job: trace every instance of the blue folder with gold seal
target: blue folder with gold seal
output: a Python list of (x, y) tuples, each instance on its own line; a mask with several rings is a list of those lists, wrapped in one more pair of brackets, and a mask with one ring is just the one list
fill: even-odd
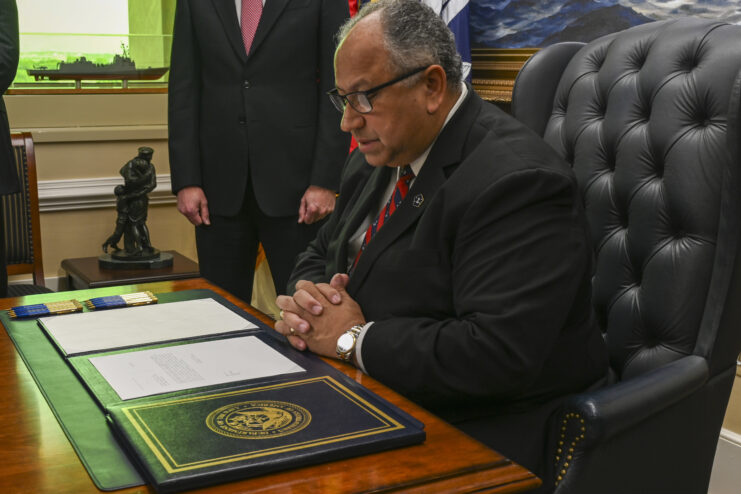
[[(98, 403), (120, 443), (143, 477), (159, 492), (173, 492), (260, 475), (276, 471), (345, 458), (423, 442), (425, 435), (423, 424), (312, 354), (295, 350), (265, 324), (211, 292), (212, 298), (259, 327), (226, 335), (215, 335), (80, 355), (65, 355), (67, 361)], [(303, 371), (122, 400), (90, 360), (101, 356), (246, 336), (253, 336), (299, 366)]]
[(397, 414), (387, 403), (383, 403), (332, 376), (325, 375), (306, 379), (182, 397), (134, 405), (118, 405), (108, 409), (111, 423), (123, 442), (139, 463), (146, 478), (162, 493), (259, 475), (278, 470), (349, 457), (424, 441), (424, 431), (405, 414)]

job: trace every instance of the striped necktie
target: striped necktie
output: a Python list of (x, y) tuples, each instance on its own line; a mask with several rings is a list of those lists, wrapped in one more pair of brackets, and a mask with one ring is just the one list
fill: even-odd
[(250, 50), (263, 9), (263, 4), (262, 0), (241, 0), (241, 27), (242, 37), (246, 53), (249, 54)]
[(402, 169), (399, 178), (396, 183), (393, 193), (384, 207), (366, 231), (363, 242), (359, 251), (355, 258), (351, 271), (352, 272), (357, 264), (360, 257), (367, 245), (388, 219), (396, 210), (408, 192), (410, 183), (415, 175), (413, 171), (409, 165), (405, 165)]

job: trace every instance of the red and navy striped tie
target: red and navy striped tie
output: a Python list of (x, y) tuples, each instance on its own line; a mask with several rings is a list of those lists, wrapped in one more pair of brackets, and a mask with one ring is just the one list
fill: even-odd
[(366, 231), (363, 242), (359, 251), (355, 258), (351, 271), (355, 268), (360, 257), (367, 245), (388, 219), (396, 210), (408, 192), (410, 183), (415, 176), (413, 171), (408, 164), (402, 168), (400, 176), (396, 184), (393, 192), (387, 203)]

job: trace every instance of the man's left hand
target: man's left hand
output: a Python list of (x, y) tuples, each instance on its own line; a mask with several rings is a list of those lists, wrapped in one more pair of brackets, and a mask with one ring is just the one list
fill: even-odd
[(276, 323), (276, 331), (287, 336), (294, 347), (301, 350), (308, 349), (315, 353), (328, 357), (336, 358), (336, 343), (340, 335), (355, 325), (364, 325), (366, 322), (360, 306), (349, 295), (345, 290), (348, 279), (347, 274), (336, 274), (329, 284), (317, 284), (304, 280), (298, 282), (293, 297), (285, 296), (278, 297), (277, 304), (282, 310), (283, 318)]
[(334, 210), (336, 195), (334, 191), (317, 186), (311, 185), (306, 190), (302, 198), (300, 203), (298, 223), (311, 224), (322, 219)]

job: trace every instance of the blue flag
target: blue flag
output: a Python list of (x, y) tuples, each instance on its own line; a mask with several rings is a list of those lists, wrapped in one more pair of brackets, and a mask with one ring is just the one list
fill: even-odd
[(425, 4), (429, 6), (440, 15), (443, 20), (454, 34), (457, 49), (463, 61), (463, 79), (470, 82), (471, 60), (471, 55), (469, 29), (469, 0), (420, 0)]

